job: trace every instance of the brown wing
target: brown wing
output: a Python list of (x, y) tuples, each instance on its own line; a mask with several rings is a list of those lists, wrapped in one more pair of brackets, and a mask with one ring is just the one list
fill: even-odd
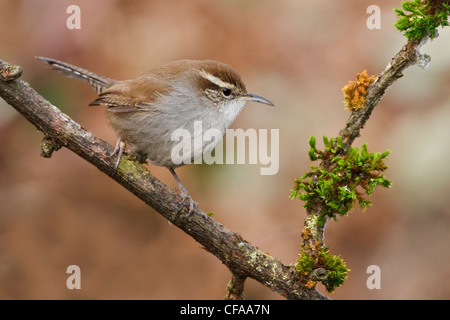
[(154, 102), (158, 99), (161, 94), (166, 94), (170, 92), (171, 88), (168, 84), (161, 82), (150, 76), (143, 75), (143, 76), (130, 80), (123, 81), (119, 81), (102, 92), (96, 100), (89, 104), (91, 106), (102, 105), (109, 106), (108, 110), (112, 112), (131, 112), (151, 109)]

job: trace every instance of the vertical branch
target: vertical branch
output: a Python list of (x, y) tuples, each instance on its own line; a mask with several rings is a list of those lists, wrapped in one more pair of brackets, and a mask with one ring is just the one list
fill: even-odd
[(428, 38), (426, 37), (421, 40), (412, 40), (407, 42), (403, 47), (393, 58), (386, 68), (380, 75), (367, 89), (367, 93), (365, 99), (365, 107), (352, 112), (344, 128), (339, 133), (345, 143), (341, 154), (347, 153), (355, 138), (359, 136), (361, 130), (369, 118), (372, 112), (384, 95), (389, 87), (393, 85), (396, 81), (403, 76), (403, 71), (408, 67), (416, 63), (419, 57), (421, 57), (419, 50), (422, 45)]
[(244, 298), (243, 292), (244, 290), (244, 284), (247, 277), (244, 275), (233, 273), (232, 278), (227, 285), (226, 290), (225, 300), (243, 300)]
[[(347, 184), (330, 186), (335, 180), (340, 181), (345, 173), (332, 171), (337, 167), (336, 159), (340, 159), (344, 165), (350, 157), (349, 152), (354, 139), (359, 136), (361, 131), (374, 109), (388, 89), (397, 80), (402, 77), (402, 72), (408, 67), (416, 63), (422, 56), (418, 51), (420, 47), (427, 39), (425, 36), (422, 40), (411, 40), (396, 54), (383, 72), (367, 88), (363, 107), (352, 111), (344, 127), (339, 133), (337, 138), (327, 146), (325, 152), (318, 151), (315, 147), (315, 140), (310, 141), (314, 152), (313, 157), (322, 159), (318, 168), (309, 175), (307, 190), (314, 193), (316, 197), (309, 198), (306, 208), (307, 215), (304, 221), (302, 232), (303, 243), (302, 250), (297, 268), (304, 283), (309, 287), (313, 288), (318, 280), (326, 285), (327, 289), (331, 291), (345, 279), (347, 271), (346, 265), (340, 257), (330, 255), (324, 243), (324, 233), (328, 220), (339, 214), (332, 212), (330, 215), (330, 205), (322, 193), (330, 191), (319, 189), (328, 184), (334, 193), (342, 194), (343, 190), (337, 190), (337, 188), (349, 190)], [(342, 272), (340, 276), (333, 280), (328, 277), (324, 267), (328, 264), (333, 264)], [(390, 181), (384, 180), (383, 176), (375, 177), (373, 172), (368, 172), (368, 179), (379, 178), (380, 184), (386, 186), (390, 185)], [(381, 155), (370, 154), (378, 160), (380, 170), (384, 170), (384, 165), (380, 160), (390, 152), (386, 152)], [(357, 192), (350, 198), (352, 203), (360, 196)], [(297, 180), (297, 186), (302, 185), (302, 181)], [(365, 202), (362, 198), (358, 198), (360, 204)], [(367, 160), (375, 162), (375, 158)], [(365, 149), (365, 156), (369, 155)], [(363, 179), (359, 175), (356, 179)]]

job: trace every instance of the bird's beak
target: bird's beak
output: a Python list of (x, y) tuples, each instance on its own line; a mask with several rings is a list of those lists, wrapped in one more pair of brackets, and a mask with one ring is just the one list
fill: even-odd
[(257, 95), (249, 93), (245, 94), (247, 95), (242, 96), (243, 99), (249, 101), (254, 101), (259, 103), (266, 104), (272, 106), (274, 106), (274, 104), (270, 101), (269, 100)]

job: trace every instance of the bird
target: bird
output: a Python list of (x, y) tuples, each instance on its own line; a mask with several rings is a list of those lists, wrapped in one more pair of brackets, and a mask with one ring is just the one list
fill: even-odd
[[(192, 143), (194, 138), (194, 122), (200, 121), (203, 132), (209, 129), (218, 129), (224, 135), (226, 130), (235, 119), (248, 101), (274, 106), (272, 102), (260, 96), (247, 92), (245, 84), (237, 71), (227, 64), (212, 60), (192, 60), (188, 59), (173, 61), (152, 69), (130, 80), (115, 80), (59, 60), (39, 56), (35, 57), (66, 75), (88, 82), (99, 95), (89, 106), (106, 106), (107, 119), (118, 137), (117, 143), (111, 156), (117, 155), (115, 170), (127, 145), (133, 151), (138, 161), (142, 163), (148, 159), (152, 164), (168, 168), (177, 183), (183, 197), (189, 199), (191, 213), (196, 204), (192, 199), (175, 172), (175, 168), (185, 164), (185, 162), (174, 161), (172, 151), (177, 141), (173, 141), (172, 134), (176, 129), (185, 129), (191, 133)], [(213, 143), (203, 141), (201, 145), (195, 143), (189, 158), (193, 161), (215, 147), (219, 140)]]

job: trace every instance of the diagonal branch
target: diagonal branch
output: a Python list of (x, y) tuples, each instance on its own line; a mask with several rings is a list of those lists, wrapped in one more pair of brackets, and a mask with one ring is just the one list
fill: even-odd
[(189, 214), (189, 199), (185, 199), (179, 194), (169, 188), (150, 174), (148, 170), (128, 155), (123, 156), (116, 171), (114, 160), (108, 156), (114, 148), (83, 128), (42, 97), (25, 82), (19, 79), (21, 72), (20, 67), (12, 66), (0, 60), (0, 96), (20, 113), (39, 130), (44, 133), (44, 140), (41, 146), (43, 156), (50, 157), (53, 152), (64, 146), (95, 166), (142, 200), (205, 247), (206, 250), (213, 254), (229, 268), (233, 275), (239, 275), (239, 279), (253, 278), (283, 296), (290, 299), (328, 299), (316, 290), (306, 288), (298, 279), (298, 275), (292, 267), (285, 265), (280, 261), (257, 249), (245, 240), (238, 234), (227, 229), (198, 208)]

